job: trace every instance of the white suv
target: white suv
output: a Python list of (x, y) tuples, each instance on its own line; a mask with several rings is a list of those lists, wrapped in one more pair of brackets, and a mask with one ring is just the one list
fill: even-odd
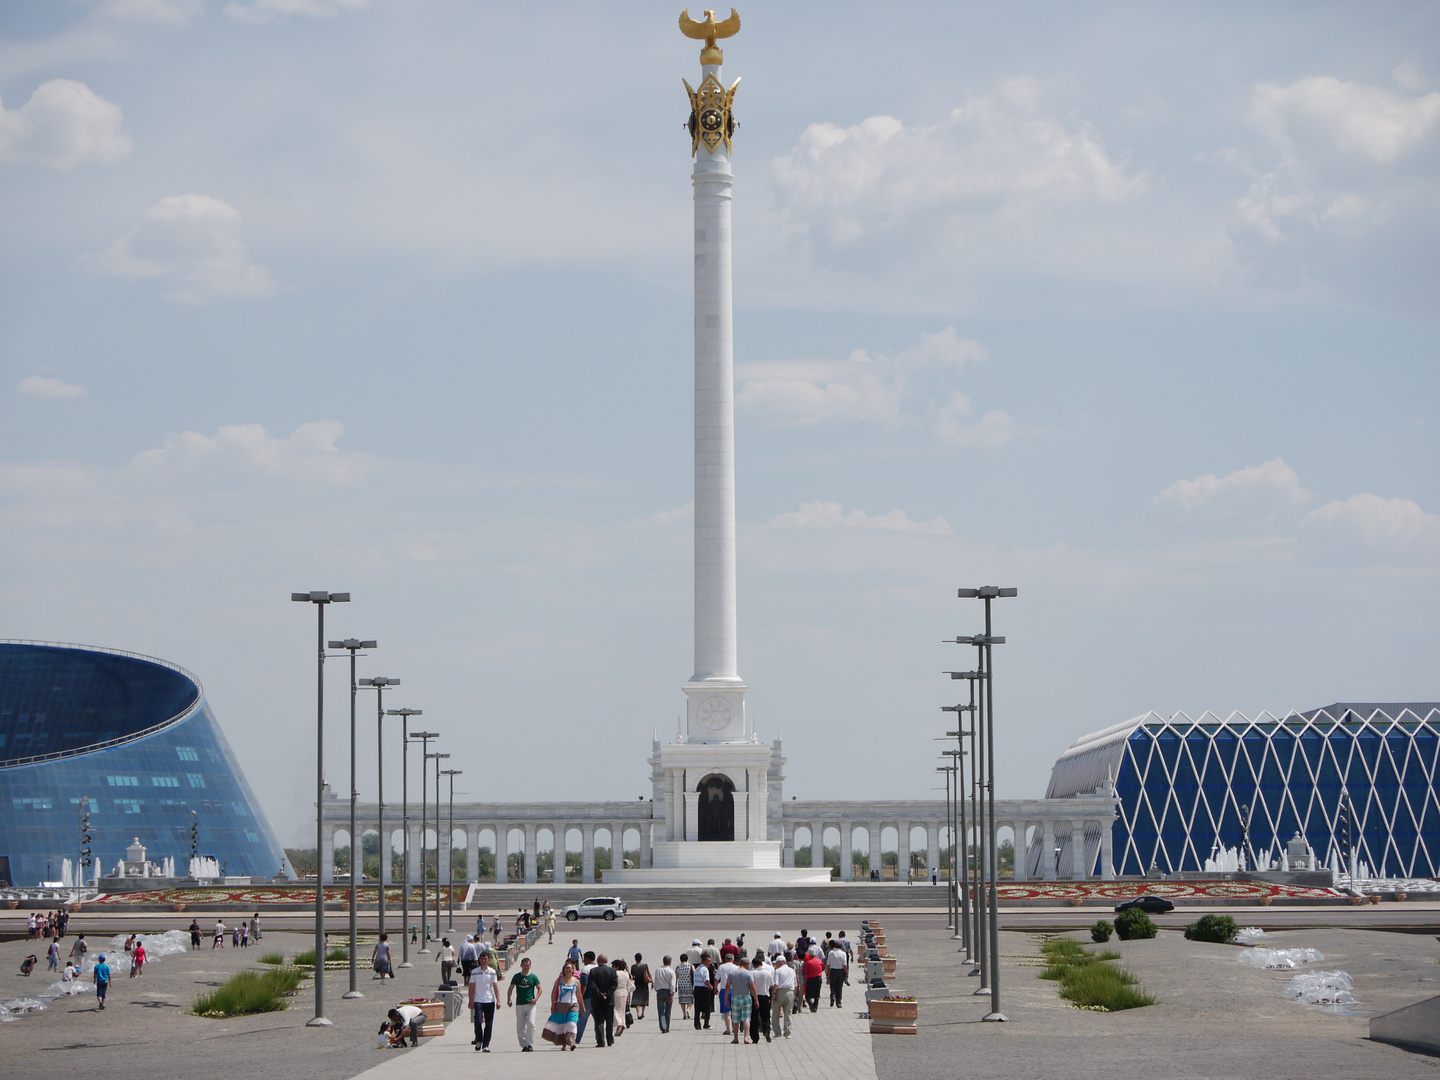
[(626, 906), (618, 897), (594, 897), (586, 899), (579, 904), (567, 907), (562, 910), (563, 917), (572, 922), (582, 918), (600, 918), (611, 921), (626, 914)]

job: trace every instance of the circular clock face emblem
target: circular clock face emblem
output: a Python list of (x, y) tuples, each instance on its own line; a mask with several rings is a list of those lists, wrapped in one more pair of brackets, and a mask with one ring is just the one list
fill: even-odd
[(728, 703), (719, 697), (713, 697), (701, 702), (698, 711), (698, 720), (702, 726), (711, 731), (720, 731), (729, 725), (732, 715), (732, 711)]
[(723, 115), (720, 110), (709, 108), (700, 113), (699, 120), (702, 130), (710, 132), (718, 132), (723, 124)]

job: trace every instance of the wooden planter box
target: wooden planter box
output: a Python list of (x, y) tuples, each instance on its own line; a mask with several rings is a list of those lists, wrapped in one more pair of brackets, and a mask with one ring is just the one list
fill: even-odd
[(917, 1033), (918, 1002), (909, 1002), (874, 1000), (869, 1003), (870, 1019), (870, 1033), (875, 1034), (907, 1034), (912, 1035)]

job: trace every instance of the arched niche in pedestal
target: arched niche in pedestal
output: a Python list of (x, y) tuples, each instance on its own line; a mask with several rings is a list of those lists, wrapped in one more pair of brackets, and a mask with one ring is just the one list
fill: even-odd
[(701, 779), (696, 789), (699, 796), (697, 809), (698, 841), (733, 841), (735, 808), (734, 800), (735, 784), (727, 777), (718, 773), (713, 773)]

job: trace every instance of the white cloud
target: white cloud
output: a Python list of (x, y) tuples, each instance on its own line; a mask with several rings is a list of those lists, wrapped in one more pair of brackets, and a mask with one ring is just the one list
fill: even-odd
[(177, 302), (197, 304), (223, 299), (261, 297), (273, 294), (277, 288), (264, 268), (250, 261), (241, 233), (241, 214), (235, 207), (213, 197), (188, 193), (166, 197), (146, 211), (139, 223), (106, 250), (85, 260), (91, 269), (102, 274), (130, 278), (169, 277), (173, 286), (165, 298)]
[(225, 7), (226, 14), (238, 21), (256, 24), (263, 24), (294, 17), (334, 17), (348, 10), (357, 10), (365, 8), (368, 0), (251, 0), (247, 3), (234, 0)]
[(102, 0), (98, 9), (104, 14), (119, 20), (153, 22), (175, 25), (184, 25), (204, 9), (204, 0)]
[(973, 424), (969, 419), (973, 407), (965, 395), (946, 388), (949, 381), (961, 376), (967, 364), (987, 360), (988, 352), (977, 341), (959, 336), (952, 326), (936, 333), (923, 333), (915, 347), (891, 355), (854, 350), (846, 361), (770, 361), (737, 364), (737, 407), (776, 423), (807, 425), (833, 420), (890, 427), (922, 427), (955, 446), (1001, 446), (1013, 434), (1013, 421), (1004, 412), (992, 411)]
[(1027, 233), (1045, 213), (1071, 205), (1120, 203), (1144, 191), (1146, 181), (1108, 154), (1092, 127), (1070, 124), (1042, 111), (1039, 84), (1028, 78), (1006, 81), (995, 93), (971, 97), (938, 124), (908, 126), (896, 117), (876, 116), (849, 127), (819, 122), (806, 128), (794, 149), (773, 163), (779, 206), (814, 248), (833, 252), (863, 244), (868, 250), (888, 237), (910, 243), (920, 234), (940, 243), (954, 243), (974, 232)]
[(378, 460), (369, 454), (341, 451), (336, 444), (343, 435), (343, 425), (337, 421), (316, 421), (300, 425), (287, 437), (281, 439), (268, 433), (262, 425), (256, 423), (222, 426), (213, 437), (190, 431), (168, 437), (162, 447), (142, 452), (132, 461), (129, 472), (138, 479), (171, 481), (187, 478), (203, 478), (222, 473), (280, 478), (325, 486), (351, 486), (363, 482), (378, 466)]
[(1412, 499), (1386, 498), (1372, 494), (1359, 494), (1342, 501), (1332, 501), (1305, 515), (1302, 526), (1316, 536), (1391, 553), (1422, 552), (1432, 555), (1440, 554), (1440, 515), (1426, 513)]
[(123, 116), (119, 106), (99, 96), (84, 83), (68, 79), (53, 79), (40, 84), (22, 108), (7, 110), (0, 103), (0, 161), (19, 164), (37, 164), (59, 169), (70, 169), (87, 162), (110, 162), (129, 153), (132, 140), (123, 132)]
[(54, 400), (67, 400), (86, 396), (86, 387), (51, 377), (33, 375), (22, 379), (18, 385), (18, 391), (23, 394)]
[(926, 522), (913, 522), (903, 510), (896, 509), (882, 515), (871, 515), (860, 509), (845, 512), (840, 504), (832, 502), (811, 502), (802, 504), (798, 511), (775, 516), (768, 524), (772, 528), (847, 529), (876, 530), (927, 535), (952, 535), (953, 531), (944, 517), (938, 517)]
[(1151, 509), (1172, 518), (1184, 521), (1251, 525), (1275, 521), (1278, 515), (1297, 512), (1309, 501), (1309, 494), (1301, 485), (1298, 475), (1282, 458), (1275, 458), (1260, 465), (1240, 469), (1221, 477), (1211, 474), (1176, 482), (1155, 496), (1150, 503)]
[(1436, 206), (1440, 197), (1440, 91), (1415, 97), (1328, 76), (1314, 76), (1286, 85), (1261, 83), (1253, 91), (1249, 121), (1262, 138), (1255, 146), (1234, 149), (1229, 160), (1249, 177), (1249, 187), (1237, 201), (1231, 236), (1234, 256), (1253, 279), (1287, 290), (1309, 290), (1320, 295), (1340, 285), (1348, 295), (1366, 295), (1380, 304), (1428, 311), (1438, 282), (1433, 246), (1437, 238)]
[(1313, 141), (1329, 143), (1343, 153), (1362, 155), (1378, 162), (1389, 162), (1417, 146), (1440, 122), (1440, 91), (1411, 99), (1382, 88), (1342, 81), (1329, 75), (1303, 78), (1285, 87), (1266, 82), (1256, 86), (1252, 100), (1251, 123), (1278, 142)]

